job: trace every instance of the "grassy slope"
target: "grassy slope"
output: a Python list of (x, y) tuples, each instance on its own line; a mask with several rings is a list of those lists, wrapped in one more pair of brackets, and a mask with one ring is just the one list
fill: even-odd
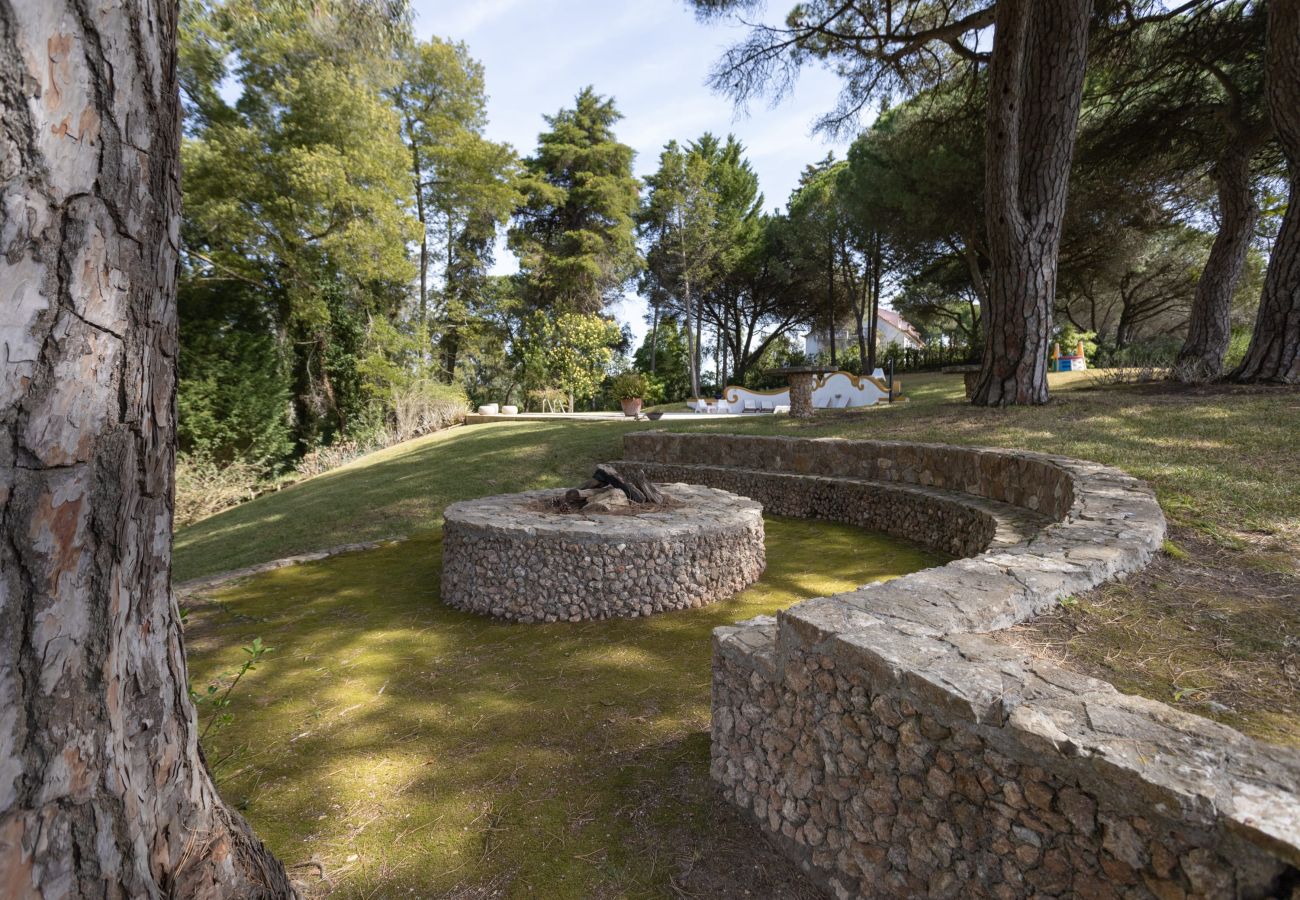
[[(1048, 408), (980, 411), (963, 404), (958, 376), (918, 376), (903, 380), (910, 402), (884, 408), (824, 413), (808, 424), (771, 416), (663, 424), (667, 428), (917, 440), (1027, 448), (1115, 464), (1151, 482), (1173, 523), (1196, 528), (1229, 544), (1251, 546), (1263, 559), (1271, 551), (1286, 556), (1300, 540), (1300, 394), (1289, 390), (1242, 393), (1170, 394), (1142, 388), (1094, 389), (1083, 372), (1052, 376), (1057, 398)], [(182, 530), (176, 537), (176, 577), (182, 580), (310, 549), (436, 527), (447, 502), (477, 495), (568, 484), (585, 476), (595, 462), (621, 456), (621, 434), (650, 424), (519, 422), (454, 429), (373, 454), (346, 467), (248, 503)]]

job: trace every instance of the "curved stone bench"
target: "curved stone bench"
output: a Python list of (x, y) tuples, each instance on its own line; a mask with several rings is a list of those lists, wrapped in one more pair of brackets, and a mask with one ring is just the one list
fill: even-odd
[(687, 481), (718, 487), (759, 500), (769, 513), (838, 520), (898, 535), (960, 558), (942, 566), (848, 593), (806, 601), (776, 615), (716, 630), (714, 639), (712, 774), (724, 791), (813, 876), (839, 896), (928, 896), (1285, 897), (1300, 881), (1300, 753), (1256, 742), (1224, 726), (1038, 660), (982, 635), (1026, 619), (1067, 596), (1143, 568), (1162, 544), (1166, 522), (1150, 490), (1123, 472), (1083, 461), (1023, 452), (888, 442), (643, 432), (625, 436), (623, 468), (638, 468), (655, 481)]

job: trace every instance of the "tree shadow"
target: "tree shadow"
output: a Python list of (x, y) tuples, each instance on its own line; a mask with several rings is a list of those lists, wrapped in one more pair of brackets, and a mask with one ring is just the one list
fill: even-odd
[(662, 895), (683, 884), (719, 890), (742, 857), (754, 879), (772, 878), (798, 896), (802, 881), (750, 846), (758, 837), (736, 818), (724, 819), (707, 778), (711, 629), (819, 595), (933, 564), (936, 558), (900, 541), (829, 523), (779, 520), (769, 523), (769, 573), (757, 587), (726, 603), (642, 619), (539, 625), (505, 624), (449, 609), (438, 601), (441, 535), (431, 532), (407, 542), (268, 573), (224, 589), (192, 614), (188, 632), (196, 681), (222, 669), (254, 635), (277, 649), (241, 684), (234, 703), (235, 723), (208, 743), (214, 759), (234, 753), (219, 775), (223, 796), (243, 809), (261, 836), (290, 864), (315, 855), (325, 866), (338, 896), (436, 896), (488, 885), (506, 894), (585, 897)]

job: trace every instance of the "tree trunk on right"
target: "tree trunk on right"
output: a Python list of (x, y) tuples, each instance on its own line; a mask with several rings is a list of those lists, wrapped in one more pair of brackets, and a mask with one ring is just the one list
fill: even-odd
[(1047, 370), (1059, 247), (1086, 62), (1092, 0), (998, 0), (989, 88), (987, 151), (987, 227), (992, 265), (982, 367), (972, 402), (978, 405), (1042, 404), (1048, 400)]
[(1289, 175), (1289, 204), (1270, 258), (1252, 339), (1244, 360), (1232, 376), (1236, 381), (1300, 383), (1300, 0), (1273, 0), (1269, 8), (1266, 56), (1266, 96), (1272, 125), (1287, 163)]
[(1230, 342), (1230, 315), (1233, 296), (1246, 260), (1259, 211), (1254, 199), (1251, 181), (1251, 144), (1238, 140), (1215, 164), (1214, 177), (1219, 204), (1220, 226), (1198, 283), (1191, 312), (1188, 335), (1177, 357), (1174, 372), (1179, 381), (1194, 382), (1216, 379), (1222, 374), (1223, 361)]

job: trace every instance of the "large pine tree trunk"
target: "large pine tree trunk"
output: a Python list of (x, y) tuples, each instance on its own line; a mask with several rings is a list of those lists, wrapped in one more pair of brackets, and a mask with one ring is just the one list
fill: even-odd
[(1091, 0), (998, 0), (990, 71), (987, 147), (987, 226), (992, 264), (982, 369), (972, 402), (979, 405), (1040, 404), (1048, 401), (1047, 368), (1060, 238), (1086, 62)]
[(1251, 181), (1251, 144), (1238, 140), (1216, 163), (1214, 174), (1220, 212), (1220, 226), (1197, 286), (1190, 317), (1188, 334), (1176, 360), (1175, 372), (1181, 380), (1194, 382), (1218, 378), (1222, 373), (1223, 360), (1230, 342), (1230, 315), (1233, 296), (1241, 273), (1244, 267), (1259, 211), (1254, 199)]
[(279, 897), (291, 894), (283, 869), (218, 797), (200, 754), (170, 573), (175, 401), (179, 114), (176, 67), (177, 8), (167, 0), (108, 6), (84, 0), (0, 0), (0, 347), (0, 648), (0, 893), (7, 897)]
[(1266, 58), (1266, 94), (1271, 120), (1289, 169), (1289, 205), (1271, 254), (1252, 339), (1243, 363), (1232, 375), (1236, 380), (1300, 383), (1300, 0), (1275, 0), (1270, 4)]

